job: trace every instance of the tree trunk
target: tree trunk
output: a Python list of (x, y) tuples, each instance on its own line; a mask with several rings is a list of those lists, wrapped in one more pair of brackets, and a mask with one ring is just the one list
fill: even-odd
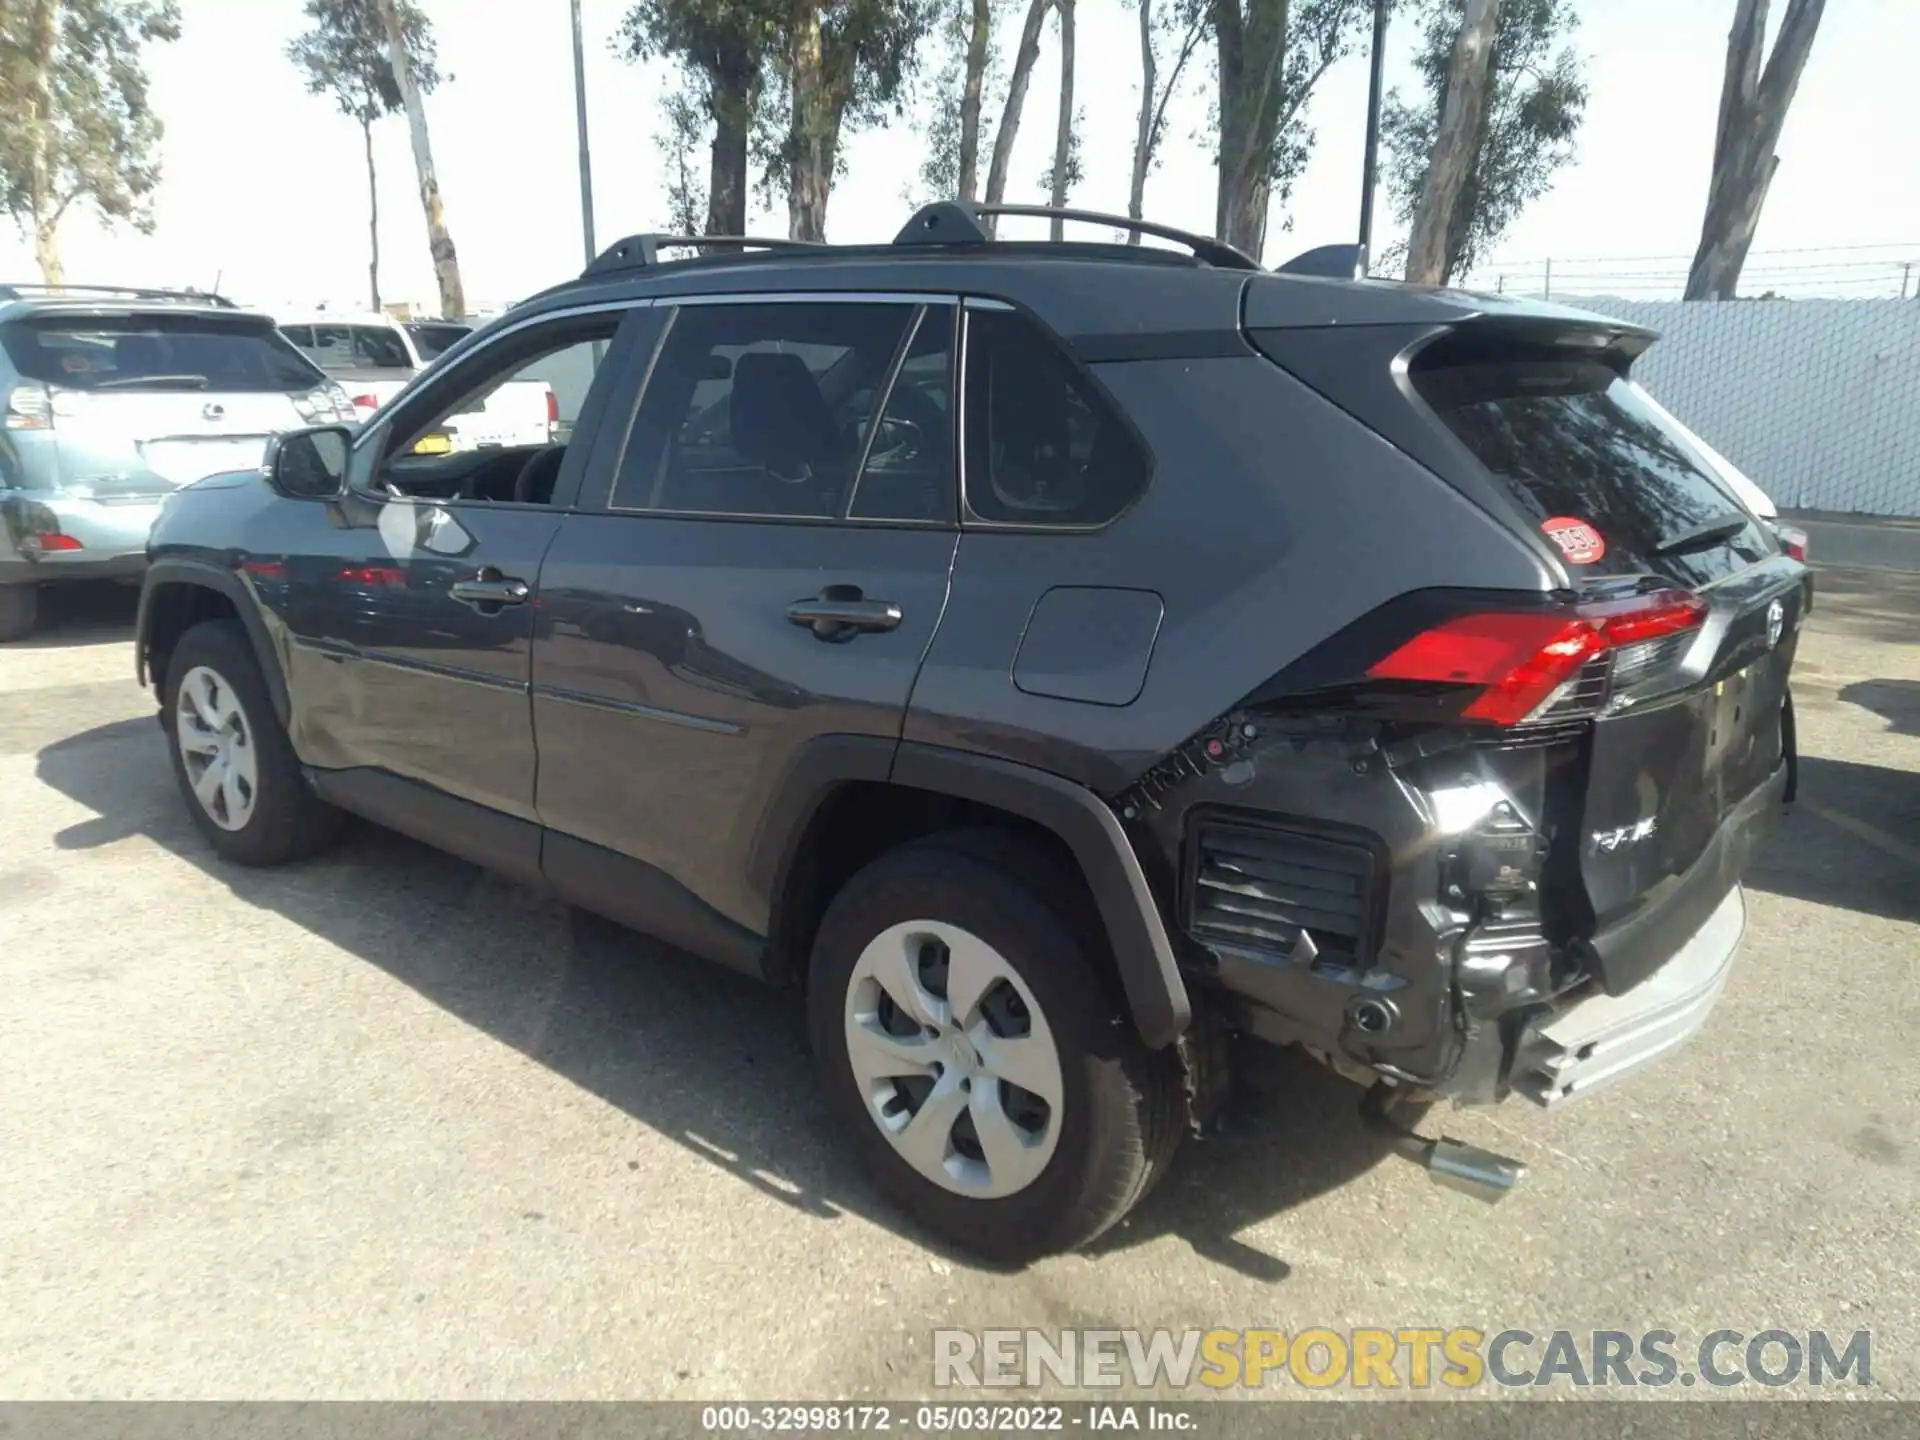
[[(1052, 0), (1030, 0), (1015, 58), (1000, 122), (995, 134), (985, 197), (987, 204), (1000, 204), (1004, 197), (1008, 170), (1033, 66), (1037, 61), (1041, 30)], [(995, 232), (994, 222), (990, 216), (986, 222), (989, 235)]]
[(35, 230), (36, 258), (43, 283), (49, 286), (58, 287), (64, 285), (64, 268), (58, 243), (57, 221), (36, 221)]
[[(1205, 31), (1204, 14), (1193, 15), (1163, 87), (1158, 85), (1158, 62), (1153, 43), (1152, 0), (1139, 0), (1142, 76), (1141, 99), (1130, 182), (1128, 215), (1136, 221), (1144, 217), (1144, 190), (1163, 131), (1166, 112), (1187, 63)], [(1127, 236), (1128, 245), (1139, 245), (1142, 236), (1136, 230)]]
[(1243, 17), (1239, 0), (1213, 0), (1220, 82), (1219, 109), (1220, 118), (1216, 236), (1259, 260), (1263, 252), (1272, 179), (1273, 151), (1281, 120), (1280, 104), (1289, 14), (1289, 0), (1249, 0)]
[(1409, 239), (1406, 278), (1411, 284), (1442, 285), (1448, 279), (1450, 234), (1462, 193), (1477, 159), (1490, 88), (1492, 54), (1500, 0), (1467, 0), (1463, 21), (1454, 43), (1435, 139)]
[(369, 223), (370, 252), (369, 277), (371, 309), (376, 313), (380, 312), (382, 304), (379, 280), (379, 217), (377, 175), (370, 119), (363, 115), (361, 119), (365, 148), (370, 198)]
[(991, 0), (972, 0), (971, 27), (965, 65), (965, 74), (962, 94), (958, 167), (958, 191), (960, 198), (971, 201), (977, 198), (980, 126), (985, 72), (991, 33), (992, 11)]
[(749, 140), (758, 96), (757, 78), (741, 76), (714, 80), (712, 87), (712, 114), (715, 126), (709, 177), (709, 201), (706, 230), (709, 234), (744, 235), (749, 178), (748, 159)]
[(1824, 0), (1791, 0), (1762, 75), (1767, 0), (1739, 0), (1730, 33), (1708, 200), (1699, 243), (1684, 292), (1687, 300), (1733, 299), (1778, 160), (1776, 147), (1824, 9)]
[(789, 236), (796, 240), (824, 242), (828, 201), (833, 177), (842, 107), (831, 92), (817, 0), (797, 0), (788, 56), (791, 103), (789, 186)]
[(55, 196), (56, 179), (51, 162), (53, 118), (52, 73), (60, 19), (61, 0), (36, 0), (30, 30), (31, 50), (26, 59), (30, 68), (27, 88), (32, 101), (25, 135), (30, 150), (28, 203), (35, 237), (36, 258), (44, 285), (57, 286), (64, 283), (64, 271), (58, 244), (58, 225), (62, 208)]
[[(1154, 144), (1157, 79), (1157, 63), (1153, 42), (1152, 19), (1152, 0), (1138, 0), (1138, 12), (1142, 75), (1140, 102), (1129, 191), (1128, 216), (1136, 220), (1143, 218), (1144, 190)], [(1141, 237), (1138, 231), (1128, 233), (1128, 245), (1139, 245)]]
[[(1073, 160), (1075, 52), (1075, 0), (1056, 0), (1061, 36), (1061, 73), (1052, 182), (1049, 204), (1056, 209), (1064, 207), (1069, 197), (1070, 171)], [(1050, 224), (1050, 237), (1055, 243), (1063, 239), (1063, 222), (1056, 217)]]
[(442, 198), (432, 157), (423, 99), (411, 73), (394, 0), (376, 0), (387, 37), (389, 61), (407, 114), (423, 209), (429, 234), (431, 254), (437, 278), (443, 319), (458, 320), (465, 318), (466, 304), (456, 251), (446, 221)]

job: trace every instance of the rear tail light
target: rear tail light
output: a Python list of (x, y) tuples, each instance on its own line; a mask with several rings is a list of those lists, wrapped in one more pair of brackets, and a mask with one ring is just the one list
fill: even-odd
[(1805, 532), (1792, 526), (1776, 524), (1774, 528), (1783, 551), (1791, 558), (1804, 563), (1808, 560), (1809, 538)]
[(369, 394), (361, 394), (351, 398), (350, 404), (354, 409), (371, 412), (379, 408), (380, 401), (376, 396)]
[(1584, 606), (1574, 611), (1494, 612), (1455, 617), (1419, 634), (1369, 669), (1370, 676), (1379, 679), (1473, 686), (1480, 691), (1461, 713), (1462, 718), (1505, 727), (1518, 725), (1553, 710), (1580, 686), (1583, 670), (1595, 660), (1623, 647), (1684, 632), (1700, 625), (1706, 612), (1705, 602), (1683, 592), (1669, 591), (1623, 601)]
[(557, 438), (560, 419), (559, 405), (556, 392), (548, 388), (545, 395), (547, 423), (550, 441)]
[(84, 548), (82, 542), (70, 536), (57, 533), (29, 533), (22, 536), (17, 544), (24, 553), (47, 553), (80, 551)]
[(54, 420), (51, 393), (45, 385), (37, 382), (25, 382), (12, 388), (8, 393), (5, 415), (5, 428), (11, 430), (52, 430)]

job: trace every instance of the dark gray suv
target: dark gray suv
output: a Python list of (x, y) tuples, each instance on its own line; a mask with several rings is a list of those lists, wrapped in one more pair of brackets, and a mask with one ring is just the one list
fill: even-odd
[[(1810, 581), (1628, 378), (1649, 332), (1568, 309), (1261, 267), (1218, 243), (1145, 226), (1184, 248), (990, 241), (972, 208), (927, 208), (887, 247), (712, 241), (678, 262), (641, 236), (454, 346), (368, 426), (287, 436), (263, 469), (210, 477), (170, 498), (154, 530), (137, 644), (188, 807), (219, 854), (252, 865), (308, 854), (352, 811), (803, 995), (828, 1104), (884, 1190), (931, 1232), (1004, 1260), (1080, 1245), (1121, 1218), (1225, 1093), (1225, 1035), (1298, 1045), (1368, 1088), (1367, 1112), (1440, 1175), (1497, 1195), (1518, 1167), (1406, 1124), (1430, 1100), (1564, 1102), (1663, 1053), (1700, 1027), (1724, 984), (1745, 922), (1739, 870), (1793, 770), (1789, 671)], [(442, 422), (566, 350), (595, 376), (566, 445), (449, 452)]]

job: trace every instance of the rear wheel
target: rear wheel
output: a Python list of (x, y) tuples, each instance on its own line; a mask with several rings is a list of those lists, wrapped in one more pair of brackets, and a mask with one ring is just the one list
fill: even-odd
[(249, 641), (237, 621), (221, 620), (198, 624), (181, 637), (170, 657), (164, 691), (163, 719), (171, 738), (175, 776), (197, 827), (223, 857), (252, 866), (274, 865), (309, 855), (333, 837), (341, 817), (308, 789), (287, 737), (279, 725)]
[(955, 1244), (999, 1261), (1018, 1262), (1087, 1243), (1123, 1217), (1169, 1159), (1179, 1137), (1177, 1072), (1170, 1055), (1144, 1049), (1092, 955), (1095, 942), (1044, 864), (1023, 863), (1018, 836), (999, 840), (1000, 860), (983, 854), (976, 835), (921, 840), (885, 855), (855, 876), (832, 902), (816, 939), (809, 988), (810, 1030), (829, 1104), (883, 1191), (917, 1222)]
[(33, 631), (37, 618), (37, 587), (30, 584), (0, 585), (0, 643), (24, 638)]

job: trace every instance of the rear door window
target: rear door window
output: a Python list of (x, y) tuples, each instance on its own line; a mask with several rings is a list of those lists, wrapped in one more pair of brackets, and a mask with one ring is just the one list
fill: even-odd
[(120, 390), (187, 390), (227, 392), (304, 392), (318, 387), (325, 378), (292, 344), (270, 326), (179, 315), (109, 317), (49, 314), (4, 327), (0, 336), (12, 364), (24, 377), (62, 388), (107, 393)]
[(835, 519), (862, 519), (952, 523), (952, 425), (946, 390), (953, 330), (952, 307), (876, 302), (689, 304), (675, 312), (656, 358), (610, 504), (616, 509), (737, 517)]
[(1678, 430), (1611, 366), (1596, 360), (1528, 358), (1515, 360), (1414, 366), (1410, 375), (1418, 392), (1483, 465), (1503, 483), (1526, 516), (1559, 544), (1576, 578), (1649, 575), (1695, 588), (1742, 569), (1774, 551), (1750, 515)]

